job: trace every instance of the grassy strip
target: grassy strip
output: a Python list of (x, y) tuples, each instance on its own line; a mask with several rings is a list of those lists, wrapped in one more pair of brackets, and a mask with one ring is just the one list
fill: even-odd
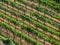
[[(46, 10), (48, 9), (45, 9), (33, 4), (33, 5), (28, 4), (23, 1), (22, 3), (23, 3), (31, 7), (32, 7), (37, 10), (49, 15), (50, 16), (59, 20), (60, 20), (60, 16), (55, 14), (56, 13), (51, 13), (53, 12)], [(19, 2), (20, 0), (17, 1)], [(20, 3), (21, 3), (21, 2), (20, 1)]]
[[(11, 41), (11, 43), (14, 43), (17, 45), (21, 45), (19, 44), (13, 40), (4, 35), (0, 33), (1, 36), (3, 36), (3, 38), (0, 38), (1, 39), (5, 42), (8, 41), (6, 42)], [(4, 38), (6, 39), (3, 39)], [(14, 42), (12, 42), (12, 41), (13, 41)]]
[(12, 14), (17, 15), (19, 16), (17, 17), (23, 18), (23, 19), (28, 21), (33, 24), (37, 27), (41, 28), (45, 31), (52, 33), (52, 34), (60, 36), (60, 33), (59, 33), (56, 31), (50, 28), (39, 23), (33, 20), (28, 17), (27, 18), (24, 14), (24, 17), (23, 15), (19, 15), (21, 14), (17, 12), (14, 13), (12, 10), (5, 7), (1, 5), (0, 4), (1, 7), (0, 8), (3, 9), (4, 9), (11, 12)]
[(26, 10), (17, 5), (15, 2), (12, 2), (8, 0), (3, 0), (5, 1), (1, 0), (0, 1), (1, 1), (14, 7), (21, 10), (26, 11)]
[(43, 22), (47, 22), (52, 25), (58, 28), (59, 27), (60, 27), (57, 23), (54, 22), (49, 19), (45, 18), (47, 17), (42, 16), (35, 12), (30, 11), (30, 13), (31, 15), (36, 17), (38, 19), (42, 20)]
[(0, 39), (3, 40), (4, 44), (13, 45), (15, 45), (15, 43), (11, 40), (5, 37), (0, 34)]
[[(31, 11), (31, 13), (33, 16), (36, 16), (39, 19), (43, 20), (44, 22), (47, 22), (50, 23), (52, 25), (56, 26), (56, 27), (59, 27), (59, 25), (54, 22), (51, 21), (50, 19), (47, 19), (46, 17), (43, 17), (43, 16), (39, 15), (36, 12), (33, 12)], [(16, 5), (16, 3), (13, 2), (10, 2), (8, 1), (9, 3), (8, 4), (14, 7), (15, 7), (23, 11), (27, 11), (22, 8)], [(7, 1), (6, 1), (7, 2)], [(34, 15), (35, 14), (35, 15)]]
[[(45, 13), (51, 16), (52, 17), (57, 19), (60, 20), (60, 16), (48, 11), (49, 10), (47, 10), (36, 5), (32, 6), (34, 5), (31, 5), (27, 4), (37, 10)], [(24, 11), (27, 11), (22, 8), (18, 8), (20, 7), (18, 6), (13, 2), (9, 2), (8, 0), (4, 0), (4, 2), (17, 8)], [(21, 1), (22, 0), (17, 0), (21, 2), (19, 3), (23, 3), (27, 5), (23, 0)]]
[(0, 34), (0, 39), (4, 40), (5, 42), (8, 38), (5, 37)]
[[(42, 33), (41, 33), (38, 31), (34, 29), (29, 26), (24, 25), (23, 27), (23, 23), (21, 23), (15, 20), (14, 19), (7, 16), (1, 13), (0, 12), (0, 16), (2, 16), (2, 17), (7, 19), (8, 20), (12, 23), (16, 25), (17, 26), (19, 26), (24, 29), (31, 33), (32, 33), (38, 36), (38, 37), (43, 39), (47, 41), (52, 43), (54, 45), (59, 45), (60, 43), (57, 41), (49, 37)], [(11, 28), (10, 30), (12, 30)], [(33, 22), (34, 22), (34, 21), (33, 20)], [(5, 25), (5, 27), (6, 27), (6, 26)], [(13, 31), (13, 33), (14, 33), (14, 32)], [(15, 33), (16, 33), (16, 32), (15, 31)]]
[[(58, 11), (59, 13), (60, 11), (60, 5), (59, 5), (48, 0), (31, 0), (40, 4), (41, 2), (41, 4), (45, 4), (45, 5), (50, 7)], [(59, 0), (57, 0), (57, 1), (58, 1)]]
[(31, 23), (37, 27), (42, 28), (44, 31), (49, 32), (52, 34), (56, 35), (60, 37), (60, 33), (55, 30), (52, 29), (48, 27), (43, 25), (44, 24), (40, 24), (40, 23), (35, 21), (28, 17), (22, 14), (21, 15), (16, 13), (18, 16), (19, 17), (23, 19), (24, 20), (26, 20)]
[[(6, 23), (0, 21), (0, 26), (8, 30), (17, 36), (21, 37), (28, 42), (32, 43), (32, 45), (41, 45), (37, 43), (35, 43), (37, 42), (26, 35), (19, 31), (14, 29), (6, 24)], [(12, 20), (12, 22), (13, 22), (13, 21)]]

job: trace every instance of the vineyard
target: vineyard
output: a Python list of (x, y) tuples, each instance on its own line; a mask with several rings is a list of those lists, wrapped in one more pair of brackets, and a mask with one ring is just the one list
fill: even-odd
[[(60, 45), (60, 0), (0, 0), (0, 45)], [(4, 44), (1, 44), (2, 43)]]

